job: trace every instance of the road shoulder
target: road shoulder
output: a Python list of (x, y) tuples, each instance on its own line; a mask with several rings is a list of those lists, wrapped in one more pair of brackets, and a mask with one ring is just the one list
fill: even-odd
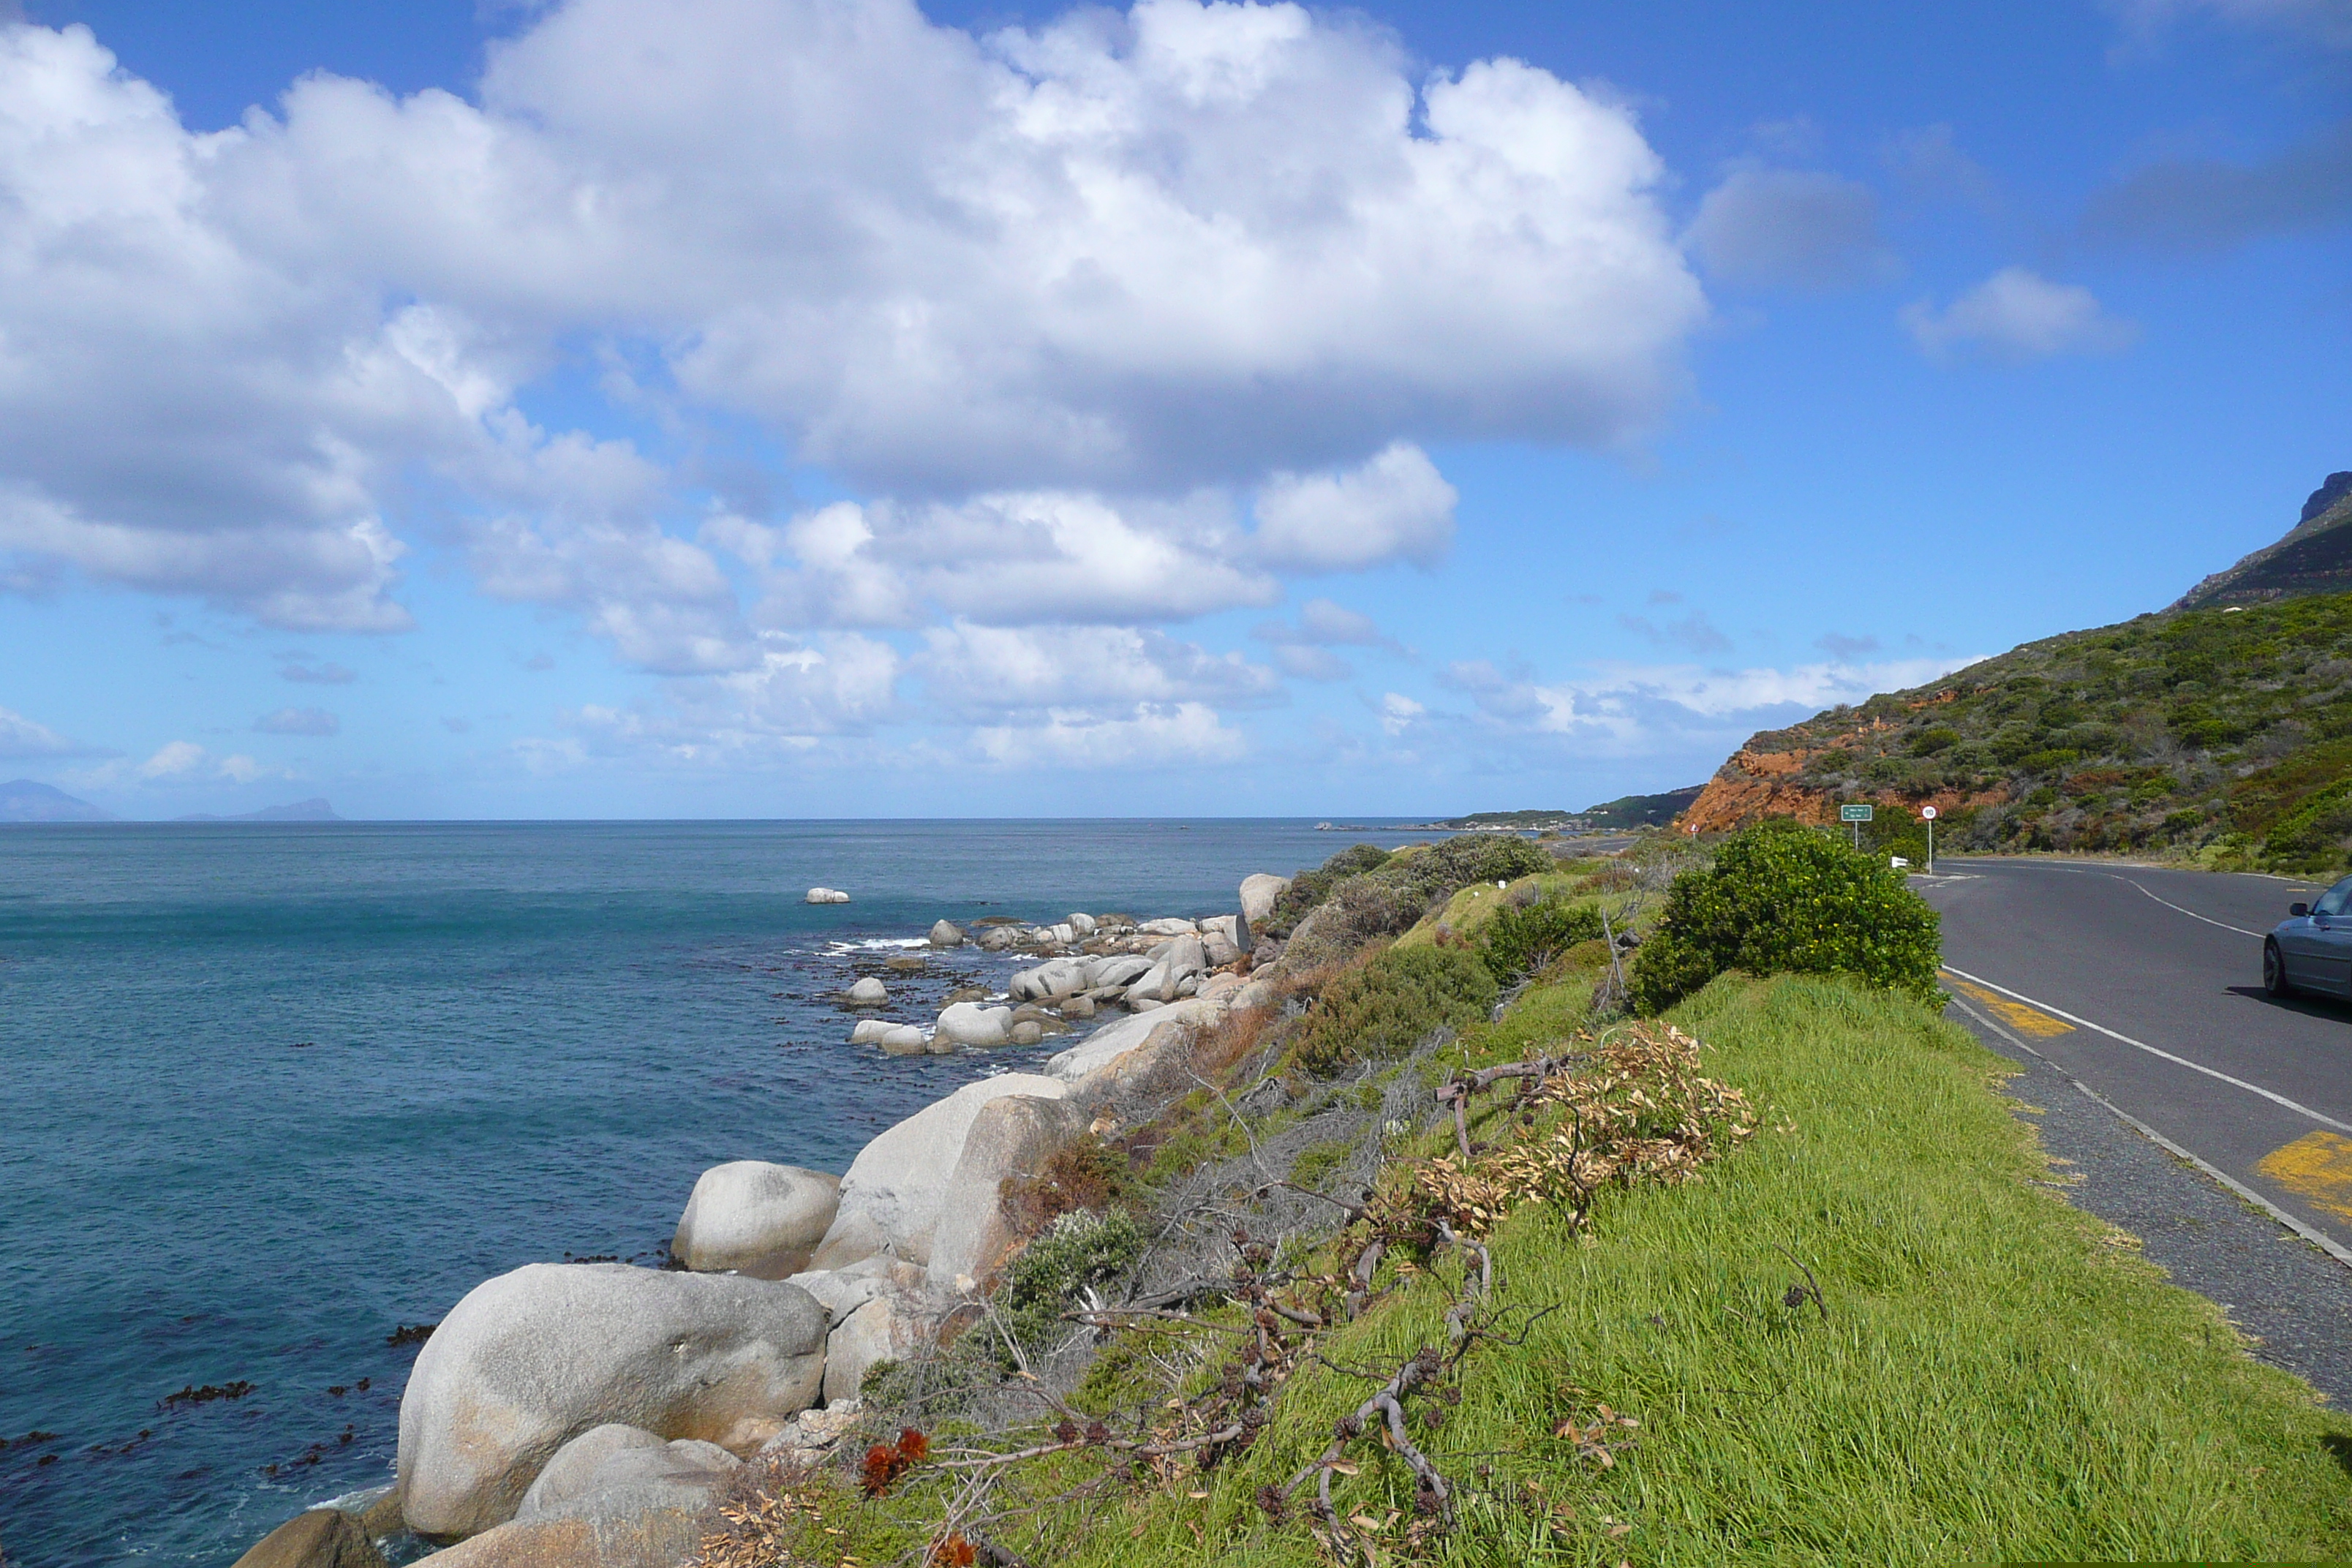
[(2339, 1408), (2352, 1407), (2352, 1270), (2195, 1166), (2166, 1151), (2007, 1029), (1965, 1001), (1956, 1000), (1946, 1016), (2021, 1068), (2009, 1088), (2056, 1166), (2052, 1177), (2067, 1201), (2140, 1240), (2146, 1258), (2167, 1270), (2175, 1283), (2214, 1300), (2248, 1338), (2257, 1358), (2306, 1379)]

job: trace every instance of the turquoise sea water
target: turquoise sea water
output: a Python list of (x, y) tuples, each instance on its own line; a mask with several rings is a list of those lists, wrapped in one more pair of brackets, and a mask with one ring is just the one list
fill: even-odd
[[(606, 1254), (656, 1264), (698, 1173), (726, 1159), (762, 1158), (839, 1171), (872, 1134), (971, 1078), (1032, 1064), (1061, 1045), (943, 1058), (888, 1058), (845, 1044), (850, 1020), (828, 998), (940, 917), (1053, 919), (1074, 910), (1201, 915), (1230, 910), (1242, 875), (1314, 864), (1350, 840), (1297, 822), (1205, 822), (140, 826), (0, 828), (0, 1549), (24, 1568), (142, 1561), (215, 1568), (303, 1507), (390, 1479), (398, 1400), (414, 1347), (385, 1342), (399, 1325), (434, 1322), (473, 1284), (525, 1262)], [(1003, 980), (1015, 963), (967, 950), (939, 959), (888, 1015), (922, 1020), (955, 984)], [(202, 1403), (168, 1400), (176, 1390), (245, 1382), (249, 1394)], [(814, 884), (849, 889), (850, 905), (802, 903)]]

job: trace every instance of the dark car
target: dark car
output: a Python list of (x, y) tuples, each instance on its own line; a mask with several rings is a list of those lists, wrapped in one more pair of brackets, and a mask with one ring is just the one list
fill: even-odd
[(2267, 994), (2277, 997), (2297, 990), (2343, 996), (2352, 995), (2352, 877), (2330, 887), (2312, 906), (2296, 902), (2290, 906), (2290, 918), (2280, 923), (2263, 942), (2263, 983)]

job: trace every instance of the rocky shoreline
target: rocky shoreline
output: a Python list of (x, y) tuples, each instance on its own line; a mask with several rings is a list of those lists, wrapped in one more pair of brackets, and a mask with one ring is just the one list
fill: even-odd
[(927, 944), (1036, 958), (996, 994), (976, 985), (956, 993), (929, 1024), (891, 1018), (890, 982), (863, 976), (837, 999), (859, 1014), (850, 1039), (896, 1056), (1024, 1046), (1092, 1026), (1035, 1071), (1003, 1073), (968, 1084), (877, 1135), (840, 1174), (743, 1159), (705, 1171), (682, 1212), (667, 1270), (609, 1263), (528, 1265), (478, 1285), (457, 1304), (423, 1346), (402, 1399), (394, 1484), (299, 1515), (246, 1552), (237, 1568), (375, 1568), (383, 1545), (405, 1533), (440, 1546), (420, 1560), (445, 1568), (667, 1568), (693, 1557), (715, 1486), (748, 1458), (824, 1452), (853, 1421), (867, 1369), (911, 1354), (970, 1312), (1024, 1238), (1003, 1199), (1007, 1181), (1035, 1174), (1058, 1150), (1146, 1111), (1183, 1072), (1194, 1037), (1232, 1012), (1267, 1005), (1281, 945), (1254, 936), (1289, 879), (1260, 874), (1241, 882), (1235, 912), (1201, 921), (1077, 913), (1043, 927), (1000, 920), (932, 926)]

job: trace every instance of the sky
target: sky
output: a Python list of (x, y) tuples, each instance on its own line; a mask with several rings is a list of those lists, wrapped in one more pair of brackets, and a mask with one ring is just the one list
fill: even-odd
[(326, 796), (348, 817), (1392, 816), (1589, 804), (1701, 782), (1748, 736), (2051, 634), (2151, 612), (2293, 524), (2305, 495), (2352, 459), (2352, 0), (2040, 0), (2020, 5), (1384, 4), (1349, 9), (1147, 0), (1128, 9), (814, 0), (0, 1), (0, 767), (140, 819)]

